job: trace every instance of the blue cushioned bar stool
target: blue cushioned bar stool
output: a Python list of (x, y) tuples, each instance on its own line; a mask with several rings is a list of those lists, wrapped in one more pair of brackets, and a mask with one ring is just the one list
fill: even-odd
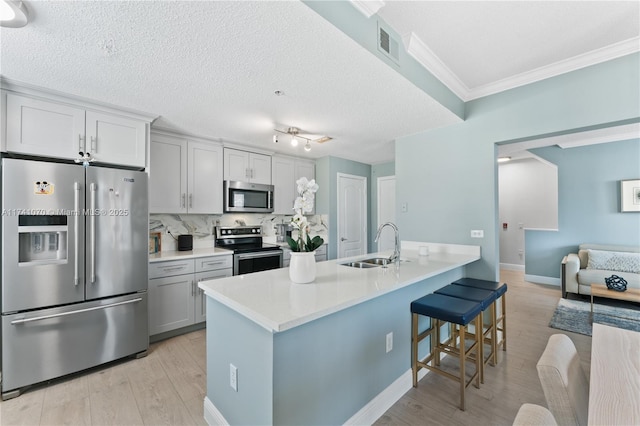
[[(437, 294), (430, 294), (412, 302), (410, 306), (412, 317), (412, 349), (411, 358), (412, 366), (413, 386), (417, 388), (417, 381), (418, 371), (423, 367), (456, 381), (460, 384), (460, 409), (465, 410), (465, 395), (466, 387), (475, 380), (475, 386), (479, 388), (481, 358), (480, 351), (480, 333), (474, 333), (473, 343), (467, 348), (466, 343), (466, 326), (473, 321), (475, 328), (480, 329), (481, 325), (480, 321), (482, 309), (482, 305), (478, 302)], [(460, 325), (460, 342), (459, 347), (451, 345), (451, 336), (442, 343), (440, 335), (441, 321)], [(459, 357), (459, 377), (440, 368), (440, 353), (445, 353)], [(418, 356), (418, 345), (425, 337), (430, 337), (430, 354), (421, 361)], [(418, 328), (418, 320), (420, 315), (431, 317), (431, 326), (420, 334)], [(465, 365), (467, 360), (475, 360), (475, 372), (467, 382), (466, 378)]]
[[(506, 351), (507, 339), (507, 319), (506, 300), (507, 284), (494, 281), (483, 280), (471, 278), (462, 278), (451, 284), (457, 285), (495, 291), (499, 300), (501, 301), (501, 306), (500, 315), (497, 314), (497, 306), (498, 300), (495, 301), (491, 321), (494, 326), (494, 334), (491, 338), (490, 343), (492, 347), (493, 357), (492, 364), (497, 365), (497, 350), (501, 347), (503, 351)], [(498, 341), (498, 332), (501, 332), (502, 338)]]
[[(495, 348), (492, 344), (492, 351), (485, 360), (484, 347), (484, 339), (487, 334), (493, 338), (493, 334), (495, 327), (491, 321), (487, 326), (485, 331), (484, 311), (489, 309), (491, 318), (493, 318), (494, 304), (497, 298), (497, 292), (478, 288), (461, 286), (452, 284), (435, 291), (435, 294), (439, 294), (477, 302), (481, 304), (482, 310), (480, 321), (482, 328), (474, 330), (474, 333), (480, 333), (480, 358), (482, 361), (480, 365), (480, 382), (484, 384), (484, 364), (494, 356)], [(455, 347), (456, 341), (456, 330), (454, 326), (452, 330), (452, 343)], [(495, 342), (495, 338), (491, 341)]]

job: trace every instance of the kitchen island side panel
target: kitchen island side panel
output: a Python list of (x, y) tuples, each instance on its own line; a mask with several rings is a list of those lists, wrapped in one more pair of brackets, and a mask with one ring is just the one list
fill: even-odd
[[(397, 290), (360, 304), (274, 335), (273, 356), (273, 424), (319, 425), (343, 424), (386, 388), (410, 369), (410, 302), (432, 292), (464, 276), (464, 266), (452, 270)], [(313, 285), (299, 285), (301, 304), (305, 301), (304, 291), (308, 293), (308, 300), (313, 300)], [(393, 350), (386, 352), (386, 334), (393, 332)], [(427, 356), (429, 342), (427, 338), (421, 344), (421, 356)], [(428, 319), (422, 318), (422, 327), (426, 328)]]
[[(271, 333), (250, 320), (207, 296), (207, 327), (206, 331), (207, 377), (207, 396), (230, 425), (264, 425), (273, 423), (272, 411), (273, 389), (272, 379), (273, 365), (273, 337)], [(237, 367), (237, 393), (230, 385), (230, 363)]]

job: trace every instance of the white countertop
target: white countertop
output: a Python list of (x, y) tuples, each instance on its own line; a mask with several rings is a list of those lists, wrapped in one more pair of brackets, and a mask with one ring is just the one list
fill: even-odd
[(226, 255), (231, 255), (234, 253), (230, 250), (214, 247), (210, 247), (208, 248), (198, 248), (188, 251), (162, 251), (149, 255), (149, 263), (174, 260), (178, 260), (193, 259), (203, 257)]
[(463, 250), (457, 250), (451, 245), (443, 245), (444, 249), (440, 253), (434, 245), (429, 244), (431, 253), (428, 257), (418, 257), (417, 250), (405, 249), (403, 245), (400, 267), (393, 265), (386, 268), (379, 267), (364, 269), (348, 267), (340, 264), (351, 260), (364, 259), (372, 257), (388, 257), (391, 252), (377, 253), (316, 263), (316, 281), (308, 284), (295, 284), (289, 280), (289, 268), (284, 268), (214, 280), (200, 282), (198, 287), (204, 290), (206, 295), (225, 305), (272, 332), (281, 332), (314, 320), (348, 308), (358, 304), (480, 259), (480, 248), (475, 246), (458, 246)]

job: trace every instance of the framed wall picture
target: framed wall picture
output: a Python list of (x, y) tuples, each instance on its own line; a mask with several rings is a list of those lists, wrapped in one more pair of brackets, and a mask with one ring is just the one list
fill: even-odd
[(640, 212), (640, 178), (635, 180), (621, 180), (621, 212)]
[(153, 254), (158, 252), (161, 251), (161, 232), (150, 232), (149, 237), (149, 254)]

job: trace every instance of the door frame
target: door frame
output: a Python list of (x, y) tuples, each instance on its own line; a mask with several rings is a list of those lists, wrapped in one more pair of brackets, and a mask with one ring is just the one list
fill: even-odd
[[(382, 200), (381, 193), (381, 187), (380, 183), (383, 181), (387, 181), (391, 180), (396, 181), (396, 177), (394, 173), (394, 175), (384, 176), (377, 178), (377, 182), (376, 193), (377, 199), (376, 216), (377, 224), (376, 231), (382, 224), (380, 219), (381, 201)], [(393, 223), (396, 223), (397, 215), (393, 215), (395, 216)], [(374, 250), (379, 251), (379, 244)]]
[(336, 181), (337, 201), (336, 205), (337, 209), (336, 214), (336, 257), (340, 258), (342, 244), (339, 237), (341, 205), (340, 182), (341, 178), (350, 178), (362, 181), (364, 184), (364, 189), (363, 193), (364, 199), (365, 213), (362, 221), (363, 225), (363, 244), (364, 254), (368, 253), (368, 222), (367, 218), (369, 210), (368, 201), (368, 195), (367, 190), (368, 186), (367, 177), (338, 172)]

